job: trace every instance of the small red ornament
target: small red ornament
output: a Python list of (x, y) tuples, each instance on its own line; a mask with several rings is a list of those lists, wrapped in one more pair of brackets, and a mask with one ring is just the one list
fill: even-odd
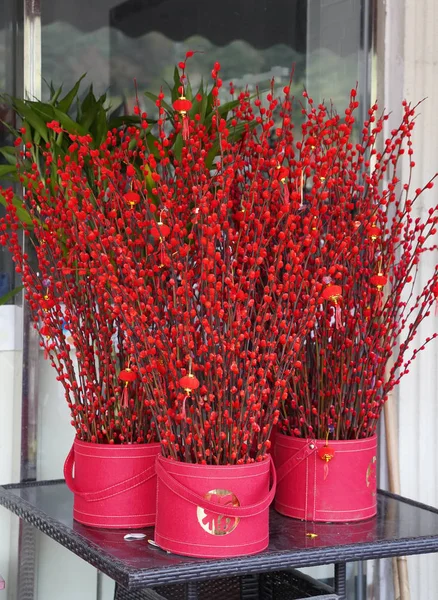
[(129, 400), (128, 387), (129, 383), (135, 381), (137, 377), (136, 373), (128, 367), (119, 373), (119, 379), (125, 382), (125, 387), (123, 393), (123, 407), (128, 409), (129, 404)]
[(330, 300), (335, 306), (335, 325), (338, 330), (342, 326), (341, 315), (341, 310), (338, 302), (342, 299), (342, 290), (341, 286), (337, 285), (329, 285), (323, 290), (322, 297), (326, 300)]
[(380, 272), (378, 274), (371, 277), (370, 280), (371, 284), (376, 286), (378, 291), (380, 292), (386, 284), (388, 279), (387, 276)]
[(326, 300), (331, 300), (335, 305), (342, 297), (342, 290), (341, 286), (337, 285), (328, 285), (324, 290), (322, 294), (322, 297)]
[(153, 226), (151, 230), (151, 235), (156, 239), (160, 239), (160, 240), (164, 239), (169, 235), (171, 230), (169, 226), (164, 223), (160, 220), (160, 221), (156, 223), (157, 224)]
[(134, 191), (130, 191), (125, 194), (124, 195), (124, 199), (126, 203), (130, 205), (131, 209), (132, 208), (140, 201), (140, 195)]
[(130, 368), (126, 368), (119, 373), (119, 379), (125, 382), (125, 386), (126, 385), (130, 382), (134, 381), (138, 378), (137, 377), (136, 373), (131, 369)]
[(335, 454), (335, 450), (329, 446), (327, 445), (326, 445), (319, 448), (318, 453), (319, 457), (324, 461), (327, 463), (331, 461), (333, 458)]
[(49, 338), (51, 337), (51, 333), (50, 328), (46, 325), (45, 325), (40, 328), (40, 334), (45, 337)]
[(186, 98), (182, 95), (173, 102), (173, 108), (181, 115), (182, 119), (182, 136), (184, 140), (188, 140), (189, 136), (189, 128), (187, 112), (192, 108), (192, 102)]
[(189, 392), (197, 389), (200, 385), (199, 380), (191, 373), (185, 376), (184, 376), (180, 379), (180, 383), (181, 387), (183, 387), (185, 391)]
[(367, 228), (367, 233), (373, 242), (374, 241), (379, 237), (381, 233), (381, 229), (379, 227), (372, 225)]

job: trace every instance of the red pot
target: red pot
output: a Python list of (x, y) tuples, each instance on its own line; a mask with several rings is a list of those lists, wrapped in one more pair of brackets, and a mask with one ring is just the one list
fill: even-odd
[(73, 516), (76, 521), (90, 526), (108, 528), (139, 528), (154, 525), (156, 508), (156, 487), (155, 460), (160, 451), (160, 444), (110, 445), (96, 444), (80, 441), (76, 439), (65, 462), (64, 474), (67, 485), (74, 494)]
[[(269, 506), (274, 497), (276, 484), (274, 471), (271, 458), (261, 462), (234, 466), (215, 466), (181, 463), (158, 456), (156, 461), (157, 481), (157, 511), (155, 533), (155, 541), (161, 548), (176, 554), (206, 558), (221, 558), (255, 554), (265, 549), (269, 541)], [(273, 480), (270, 489), (270, 473)]]
[(357, 521), (372, 517), (377, 513), (376, 497), (377, 436), (358, 440), (334, 441), (315, 440), (296, 438), (278, 434), (275, 441), (274, 460), (277, 471), (278, 484), (275, 500), (275, 509), (283, 515), (303, 520), (335, 522)]

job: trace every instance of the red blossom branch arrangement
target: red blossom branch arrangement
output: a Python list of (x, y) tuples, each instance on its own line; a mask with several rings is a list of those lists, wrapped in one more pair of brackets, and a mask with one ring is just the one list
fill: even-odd
[[(413, 195), (398, 181), (398, 165), (406, 147), (410, 158), (414, 109), (406, 104), (403, 121), (379, 150), (378, 143), (387, 115), (377, 118), (377, 106), (372, 107), (359, 144), (354, 142), (355, 89), (342, 119), (307, 97), (301, 134), (295, 135), (289, 86), (278, 99), (273, 87), (264, 98), (243, 92), (227, 107), (234, 115), (226, 121), (220, 101), (220, 64), (214, 66), (209, 97), (215, 107), (208, 119), (203, 118), (204, 95), (187, 99), (186, 62), (181, 63), (181, 84), (172, 109), (161, 91), (156, 100), (159, 116), (154, 135), (141, 109), (141, 125), (112, 129), (98, 148), (90, 137), (70, 134), (54, 121), (51, 126), (57, 135), (70, 135), (71, 145), (65, 157), (56, 157), (50, 147), (42, 150), (45, 172), (38, 163), (23, 169), (24, 206), (32, 216), (32, 229), (21, 223), (12, 191), (4, 190), (9, 212), (0, 225), (0, 243), (10, 247), (23, 280), (34, 319), (41, 324), (42, 343), (65, 388), (79, 437), (93, 442), (141, 442), (158, 437), (164, 455), (177, 460), (210, 464), (238, 464), (264, 459), (269, 449), (271, 430), (278, 423), (285, 434), (344, 439), (373, 435), (384, 399), (418, 353), (404, 357), (421, 323), (429, 314), (438, 290), (437, 269), (417, 296), (412, 289), (421, 255), (434, 247), (436, 207), (423, 220), (411, 217), (414, 204), (432, 181)], [(20, 224), (36, 243), (37, 269), (19, 247), (18, 232)], [(76, 370), (64, 330), (66, 321), (79, 360)], [(60, 184), (52, 192), (43, 179), (53, 176), (53, 161)], [(390, 356), (396, 357), (388, 380), (384, 375)], [(19, 153), (23, 165), (31, 156), (26, 148)], [(399, 335), (406, 331), (406, 337), (398, 347)]]
[[(32, 310), (51, 336), (42, 341), (69, 394), (75, 394), (72, 411), (79, 416), (78, 436), (88, 436), (89, 422), (97, 423), (96, 438), (106, 429), (114, 404), (120, 421), (122, 389), (115, 387), (121, 374), (108, 357), (115, 332), (121, 337), (124, 368), (141, 388), (141, 408), (152, 416), (152, 423), (166, 456), (190, 462), (232, 464), (264, 459), (269, 448), (271, 429), (277, 422), (297, 356), (312, 319), (321, 286), (305, 266), (319, 242), (317, 230), (302, 238), (300, 164), (293, 166), (294, 146), (291, 99), (287, 87), (281, 102), (270, 92), (264, 102), (243, 92), (233, 104), (234, 118), (226, 122), (219, 99), (219, 63), (212, 70), (213, 86), (210, 93), (216, 110), (208, 123), (197, 113), (192, 115), (184, 94), (186, 82), (183, 69), (173, 129), (169, 132), (166, 124), (169, 108), (161, 92), (157, 99), (159, 114), (157, 136), (151, 148), (144, 126), (112, 130), (99, 148), (93, 148), (89, 136), (72, 136), (68, 155), (56, 163), (60, 185), (52, 195), (42, 183), (26, 185), (25, 204), (33, 218), (33, 236), (37, 241), (38, 272), (31, 269), (27, 256), (21, 255), (16, 231), (18, 216), (9, 193), (7, 219), (3, 224), (2, 242), (10, 246), (23, 277)], [(79, 356), (82, 386), (78, 385), (60, 324), (66, 318)], [(101, 380), (109, 374), (112, 378), (110, 402), (103, 397)], [(52, 125), (56, 132), (66, 134), (57, 122)], [(44, 154), (46, 165), (52, 158), (49, 149)], [(274, 122), (274, 111), (280, 114), (280, 126)], [(202, 112), (203, 98), (194, 99)]]
[[(438, 295), (438, 266), (432, 253), (427, 281), (420, 280), (418, 271), (429, 253), (437, 250), (436, 240), (438, 204), (433, 202), (426, 212), (421, 205), (423, 193), (432, 187), (436, 174), (421, 188), (411, 190), (412, 171), (415, 166), (411, 139), (416, 108), (404, 102), (402, 122), (385, 141), (382, 128), (389, 115), (377, 116), (378, 106), (373, 105), (361, 132), (361, 140), (357, 144), (344, 125), (353, 123), (358, 104), (354, 89), (343, 124), (339, 116), (329, 114), (324, 106), (314, 107), (310, 99), (307, 111), (301, 158), (307, 165), (305, 171), (307, 184), (303, 224), (324, 212), (324, 224), (319, 246), (309, 258), (308, 267), (313, 274), (325, 267), (328, 275), (323, 278), (324, 287), (314, 316), (315, 326), (308, 332), (299, 361), (301, 366), (290, 380), (290, 395), (284, 407), (281, 431), (289, 435), (327, 439), (355, 439), (373, 435), (384, 404), (389, 393), (409, 370), (409, 366), (426, 344), (437, 337), (436, 332), (415, 345), (420, 326), (434, 310)], [(398, 177), (403, 158), (409, 167), (408, 182), (403, 184)], [(345, 249), (340, 252), (339, 242)]]

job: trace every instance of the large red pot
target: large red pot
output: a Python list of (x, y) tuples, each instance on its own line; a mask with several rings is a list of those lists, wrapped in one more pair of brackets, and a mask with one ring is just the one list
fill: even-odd
[(160, 451), (160, 443), (147, 444), (107, 445), (84, 442), (76, 439), (64, 464), (64, 474), (67, 485), (74, 494), (73, 516), (76, 521), (90, 526), (108, 528), (139, 528), (154, 525), (156, 508), (156, 487), (155, 460)]
[[(173, 553), (189, 556), (208, 558), (221, 558), (255, 554), (265, 549), (269, 541), (269, 506), (274, 497), (276, 484), (274, 471), (271, 458), (257, 463), (232, 466), (215, 466), (181, 463), (158, 456), (156, 461), (157, 481), (157, 511), (155, 533), (155, 542), (162, 548)], [(272, 475), (272, 483), (270, 489), (270, 479)]]
[(283, 515), (299, 519), (314, 521), (338, 522), (357, 521), (372, 517), (377, 513), (376, 498), (376, 478), (377, 440), (376, 436), (359, 440), (331, 441), (303, 439), (278, 434), (275, 441), (274, 460), (277, 471), (277, 490), (275, 500), (275, 509)]

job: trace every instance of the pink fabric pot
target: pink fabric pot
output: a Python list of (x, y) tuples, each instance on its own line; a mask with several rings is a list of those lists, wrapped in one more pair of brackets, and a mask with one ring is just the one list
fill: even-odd
[(360, 440), (334, 441), (315, 440), (296, 438), (278, 434), (275, 441), (274, 461), (277, 471), (278, 486), (275, 501), (275, 510), (286, 516), (311, 521), (342, 522), (364, 520), (372, 517), (377, 513), (376, 498), (376, 478), (377, 440), (376, 436)]
[[(155, 533), (155, 541), (161, 548), (176, 554), (206, 558), (221, 558), (255, 554), (265, 549), (269, 541), (269, 506), (275, 495), (276, 480), (271, 457), (262, 462), (245, 465), (229, 466), (212, 466), (182, 463), (158, 456), (156, 461), (157, 481), (157, 511)], [(272, 484), (270, 489), (270, 476), (272, 476)]]
[(108, 528), (139, 528), (154, 525), (156, 508), (156, 487), (155, 460), (160, 451), (160, 444), (116, 445), (94, 444), (75, 440), (64, 466), (64, 474), (67, 485), (74, 494), (74, 502), (73, 515), (75, 520), (88, 526)]

